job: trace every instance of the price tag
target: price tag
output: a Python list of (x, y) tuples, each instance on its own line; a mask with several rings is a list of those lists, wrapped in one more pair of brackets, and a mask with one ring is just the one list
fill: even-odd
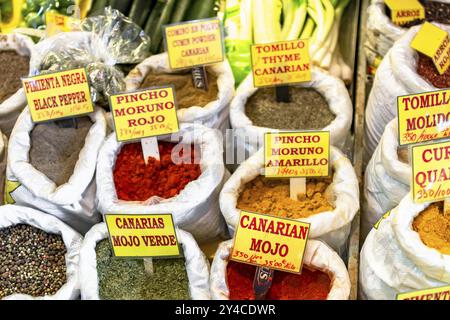
[(142, 258), (169, 258), (181, 256), (180, 249), (175, 230), (172, 214), (143, 215), (106, 214), (104, 217), (106, 222), (113, 251), (115, 257)]
[(304, 132), (292, 132), (270, 133), (265, 133), (265, 176), (272, 178), (290, 178), (323, 177), (330, 176), (331, 171), (330, 166), (330, 133), (326, 131), (306, 131)]
[(235, 235), (234, 244), (231, 256), (232, 260), (263, 267), (294, 273), (301, 273), (304, 254), (311, 224), (298, 221), (242, 211), (240, 215), (239, 222)]
[(450, 141), (438, 143), (418, 145), (412, 147), (412, 165), (413, 175), (412, 188), (414, 201), (420, 203), (427, 202), (440, 201), (444, 200), (450, 196)]
[(47, 11), (45, 15), (46, 31), (48, 36), (52, 36), (58, 33), (64, 32), (79, 31), (80, 27), (81, 20), (77, 19), (70, 16), (66, 16), (53, 11)]
[(432, 59), (438, 71), (441, 75), (444, 74), (450, 65), (450, 37), (446, 31), (430, 23), (425, 22), (411, 43), (411, 47), (416, 50), (424, 54)]
[(166, 86), (162, 87), (156, 87), (134, 92), (117, 94), (110, 97), (110, 103), (117, 140), (122, 142), (174, 133), (179, 131), (179, 125), (177, 116), (176, 105), (173, 86)]
[(450, 286), (444, 286), (446, 287), (435, 288), (417, 291), (405, 293), (398, 294), (397, 293), (396, 300), (450, 300)]
[(450, 89), (398, 97), (399, 144), (402, 146), (417, 143), (440, 139), (450, 137)]
[(394, 23), (400, 26), (412, 21), (419, 20), (425, 20), (425, 10), (422, 4), (417, 0), (384, 0), (385, 4), (387, 5), (391, 12), (391, 18)]
[(166, 25), (163, 30), (165, 50), (168, 52), (170, 68), (174, 70), (197, 67), (222, 62), (225, 57), (224, 50), (222, 25), (218, 18), (212, 18), (206, 19)]
[(94, 111), (94, 107), (91, 98), (90, 89), (86, 71), (84, 68), (70, 70), (40, 75), (32, 77), (23, 78), (22, 81), (23, 86), (33, 122), (35, 123), (66, 118), (83, 115)]
[(311, 65), (309, 53), (309, 40), (293, 40), (273, 43), (252, 45), (251, 50), (253, 79), (255, 87), (262, 87), (295, 84), (311, 81)]

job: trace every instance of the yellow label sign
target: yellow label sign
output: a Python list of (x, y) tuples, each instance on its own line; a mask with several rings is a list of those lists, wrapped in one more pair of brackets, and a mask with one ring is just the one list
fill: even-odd
[(239, 223), (235, 234), (234, 245), (230, 258), (235, 261), (295, 273), (301, 273), (304, 253), (309, 235), (310, 224), (298, 221), (242, 211), (240, 215)]
[(450, 37), (446, 31), (430, 23), (426, 22), (419, 31), (416, 35), (411, 44), (412, 48), (426, 55), (432, 59), (437, 69), (441, 75), (444, 74), (450, 65)]
[(399, 145), (405, 145), (434, 140), (443, 138), (450, 137), (450, 90), (440, 90), (442, 91), (429, 92), (418, 94), (398, 97)]
[(412, 158), (413, 180), (412, 184), (414, 201), (420, 203), (432, 201), (440, 201), (450, 197), (450, 141), (446, 142), (420, 145), (412, 147)]
[(450, 300), (450, 286), (444, 286), (446, 287), (435, 288), (423, 290), (412, 292), (397, 294), (397, 300)]
[(309, 40), (295, 40), (265, 44), (259, 44), (251, 46), (253, 79), (255, 87), (261, 87), (283, 85), (293, 84), (311, 81), (311, 65), (309, 51)]
[(148, 215), (134, 215), (106, 214), (105, 218), (113, 251), (115, 257), (141, 257), (164, 258), (180, 256), (180, 249), (175, 230), (173, 219), (171, 214)]
[(320, 131), (314, 132), (295, 132), (265, 133), (265, 177), (282, 178), (322, 177), (330, 176), (330, 133), (325, 131)]
[(94, 108), (91, 98), (90, 89), (88, 79), (84, 68), (70, 70), (40, 75), (22, 79), (23, 86), (33, 122), (40, 122), (78, 116), (93, 112)]
[(391, 211), (389, 211), (383, 215), (376, 223), (374, 226), (374, 229), (378, 230), (379, 226), (381, 223), (383, 221), (388, 218), (391, 214)]
[(7, 204), (15, 204), (16, 202), (14, 198), (12, 197), (12, 193), (21, 186), (20, 182), (6, 179), (5, 181), (4, 198), (4, 203)]
[(422, 4), (417, 0), (385, 0), (386, 5), (388, 6), (391, 11), (391, 18), (394, 23), (398, 25), (403, 25), (409, 22), (417, 20), (421, 20), (425, 19), (425, 10)]
[(80, 20), (72, 17), (63, 15), (53, 11), (49, 11), (45, 13), (46, 31), (48, 36), (52, 36), (58, 33), (65, 32), (76, 31), (80, 30)]
[(178, 132), (179, 128), (173, 86), (166, 86), (164, 87), (157, 87), (135, 92), (112, 95), (110, 98), (110, 105), (113, 117), (113, 121), (118, 142), (119, 141), (127, 141), (151, 137)]
[(222, 62), (224, 58), (223, 34), (220, 20), (217, 18), (213, 18), (167, 25), (164, 28), (164, 39), (165, 47), (169, 57), (169, 62), (171, 69), (182, 69), (189, 68)]

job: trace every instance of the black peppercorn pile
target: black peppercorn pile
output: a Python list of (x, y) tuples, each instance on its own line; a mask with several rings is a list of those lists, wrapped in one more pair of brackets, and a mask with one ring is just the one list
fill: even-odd
[(61, 288), (66, 281), (66, 269), (65, 258), (66, 248), (60, 235), (48, 234), (41, 230), (28, 225), (16, 225), (0, 230), (0, 299), (11, 294), (27, 294), (33, 296), (53, 295)]

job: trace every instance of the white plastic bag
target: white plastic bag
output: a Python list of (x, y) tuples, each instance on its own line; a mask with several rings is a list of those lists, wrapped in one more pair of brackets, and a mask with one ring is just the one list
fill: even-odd
[[(326, 74), (318, 69), (312, 70), (312, 81), (298, 85), (298, 87), (313, 88), (323, 95), (327, 102), (331, 111), (336, 117), (327, 127), (322, 129), (326, 131), (330, 131), (331, 141), (332, 145), (342, 148), (345, 144), (352, 123), (353, 113), (352, 103), (345, 85), (341, 80)], [(230, 106), (230, 117), (231, 125), (238, 137), (235, 147), (236, 151), (245, 150), (249, 155), (253, 155), (263, 144), (264, 133), (271, 131), (279, 131), (274, 129), (255, 126), (245, 113), (245, 109), (247, 101), (258, 89), (253, 86), (253, 78), (250, 74), (241, 84), (238, 88)]]
[[(206, 258), (198, 246), (191, 234), (180, 229), (176, 229), (178, 241), (182, 246), (186, 263), (186, 268), (189, 281), (189, 287), (191, 299), (196, 300), (210, 300), (209, 283), (209, 264)], [(86, 235), (81, 248), (79, 273), (81, 296), (82, 300), (100, 300), (99, 294), (97, 268), (96, 249), (97, 243), (108, 237), (108, 231), (105, 223), (101, 223), (94, 226)]]
[(16, 294), (5, 297), (4, 299), (19, 300), (29, 300), (33, 299), (40, 300), (70, 300), (77, 299), (79, 295), (78, 280), (78, 266), (81, 243), (83, 238), (71, 228), (56, 218), (52, 216), (36, 210), (29, 208), (13, 205), (0, 206), (0, 229), (5, 228), (19, 224), (24, 224), (32, 226), (42, 230), (48, 233), (57, 234), (61, 236), (66, 247), (66, 275), (67, 279), (65, 284), (53, 295), (40, 297), (33, 297), (29, 295), (20, 294)]
[[(308, 240), (304, 257), (303, 264), (317, 270), (327, 273), (332, 280), (332, 285), (327, 300), (348, 300), (351, 286), (347, 269), (344, 263), (337, 253), (321, 241), (313, 240)], [(233, 240), (229, 240), (221, 243), (216, 253), (211, 267), (210, 280), (210, 289), (212, 300), (229, 300), (229, 291), (226, 278), (226, 269), (228, 261), (233, 245)]]
[[(417, 74), (417, 65), (418, 55), (416, 51), (409, 46), (421, 26), (417, 26), (412, 28), (399, 40), (395, 44), (383, 60), (376, 74), (374, 84), (369, 97), (365, 115), (366, 123), (365, 129), (364, 150), (365, 154), (364, 159), (367, 164), (380, 140), (386, 126), (391, 120), (397, 117), (397, 97), (411, 94), (435, 91), (439, 90), (421, 76)], [(439, 24), (435, 24), (448, 32), (450, 32), (450, 26)]]
[(101, 149), (97, 165), (97, 196), (99, 200), (99, 210), (103, 213), (140, 214), (152, 214), (169, 213), (173, 214), (174, 222), (178, 227), (191, 233), (199, 243), (212, 239), (218, 236), (226, 236), (226, 224), (220, 213), (218, 205), (218, 198), (222, 183), (225, 177), (225, 170), (223, 160), (222, 138), (217, 130), (210, 129), (198, 124), (181, 124), (179, 133), (170, 138), (160, 138), (164, 141), (180, 142), (177, 138), (181, 137), (181, 144), (196, 144), (201, 150), (200, 168), (202, 172), (198, 179), (187, 184), (185, 188), (175, 197), (163, 200), (151, 205), (147, 205), (143, 202), (118, 200), (113, 177), (113, 170), (117, 156), (121, 149), (123, 143), (118, 142), (114, 133), (109, 136)]
[[(177, 114), (180, 122), (200, 123), (209, 128), (216, 128), (223, 131), (229, 127), (229, 105), (234, 94), (234, 78), (229, 64), (226, 59), (224, 62), (205, 67), (206, 69), (217, 77), (218, 93), (217, 100), (211, 102), (204, 106), (192, 106), (188, 108), (178, 109)], [(134, 91), (139, 90), (146, 77), (150, 73), (173, 73), (170, 68), (167, 53), (162, 53), (148, 58), (138, 65), (130, 72), (125, 80), (126, 82), (127, 91)], [(169, 84), (159, 83), (154, 86), (166, 85)]]
[[(331, 147), (331, 164), (334, 175), (332, 184), (328, 187), (327, 192), (330, 198), (329, 201), (336, 208), (332, 211), (319, 213), (303, 219), (297, 219), (311, 224), (309, 237), (312, 239), (318, 238), (323, 240), (341, 254), (343, 253), (346, 242), (350, 232), (351, 223), (355, 215), (359, 209), (359, 189), (357, 177), (350, 161), (335, 147)], [(243, 189), (245, 184), (259, 176), (264, 165), (264, 150), (260, 149), (257, 153), (241, 164), (231, 177), (225, 184), (220, 194), (220, 207), (227, 223), (231, 234), (234, 234), (240, 215), (240, 210), (236, 208), (239, 196)]]
[[(19, 115), (25, 107), (27, 103), (26, 101), (26, 97), (21, 86), (16, 93), (4, 101), (0, 105), (0, 131), (9, 136), (16, 121)], [(35, 46), (33, 42), (29, 37), (19, 34), (11, 33), (13, 34), (5, 34), (0, 36), (0, 51), (9, 50), (13, 50), (22, 56), (31, 56)]]
[(410, 165), (399, 160), (398, 153), (399, 142), (398, 135), (398, 120), (394, 118), (387, 126), (381, 139), (380, 143), (376, 149), (365, 171), (364, 197), (361, 221), (361, 232), (364, 239), (372, 228), (375, 223), (383, 216), (383, 214), (396, 207), (409, 191), (412, 171)]
[(0, 203), (3, 204), (4, 202), (4, 197), (5, 177), (6, 173), (7, 155), (7, 144), (8, 142), (6, 136), (4, 135), (0, 132)]
[(96, 107), (94, 113), (88, 114), (93, 123), (86, 138), (84, 146), (81, 151), (72, 175), (66, 183), (58, 186), (45, 175), (31, 165), (29, 157), (31, 146), (31, 133), (34, 127), (29, 110), (27, 107), (19, 117), (11, 135), (8, 147), (8, 158), (6, 178), (5, 199), (7, 203), (32, 207), (56, 216), (82, 234), (88, 231), (92, 226), (100, 221), (100, 217), (96, 209), (96, 184), (94, 178), (98, 153), (106, 135), (106, 123), (104, 110)]
[(396, 208), (391, 211), (390, 215), (381, 221), (377, 229), (372, 229), (365, 241), (361, 252), (360, 273), (360, 289), (364, 298), (374, 300), (395, 300), (396, 294), (444, 286), (450, 284), (450, 256), (441, 253), (435, 249), (426, 246), (421, 240), (419, 234), (412, 229), (414, 218), (430, 205), (428, 204), (414, 204), (410, 192)]

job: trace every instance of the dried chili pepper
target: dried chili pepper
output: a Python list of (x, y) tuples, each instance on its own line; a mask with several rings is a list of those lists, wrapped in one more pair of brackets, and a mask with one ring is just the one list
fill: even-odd
[(116, 192), (117, 192), (118, 199), (128, 201), (144, 201), (154, 196), (160, 197), (165, 199), (173, 197), (179, 194), (185, 187), (190, 182), (197, 179), (201, 175), (201, 170), (197, 160), (199, 152), (195, 146), (190, 146), (190, 154), (185, 155), (182, 147), (179, 155), (181, 159), (188, 157), (188, 161), (184, 161), (180, 164), (175, 164), (172, 160), (172, 152), (176, 144), (164, 142), (159, 142), (160, 161), (150, 157), (146, 165), (144, 161), (141, 144), (135, 143), (124, 145), (117, 157), (113, 173)]

